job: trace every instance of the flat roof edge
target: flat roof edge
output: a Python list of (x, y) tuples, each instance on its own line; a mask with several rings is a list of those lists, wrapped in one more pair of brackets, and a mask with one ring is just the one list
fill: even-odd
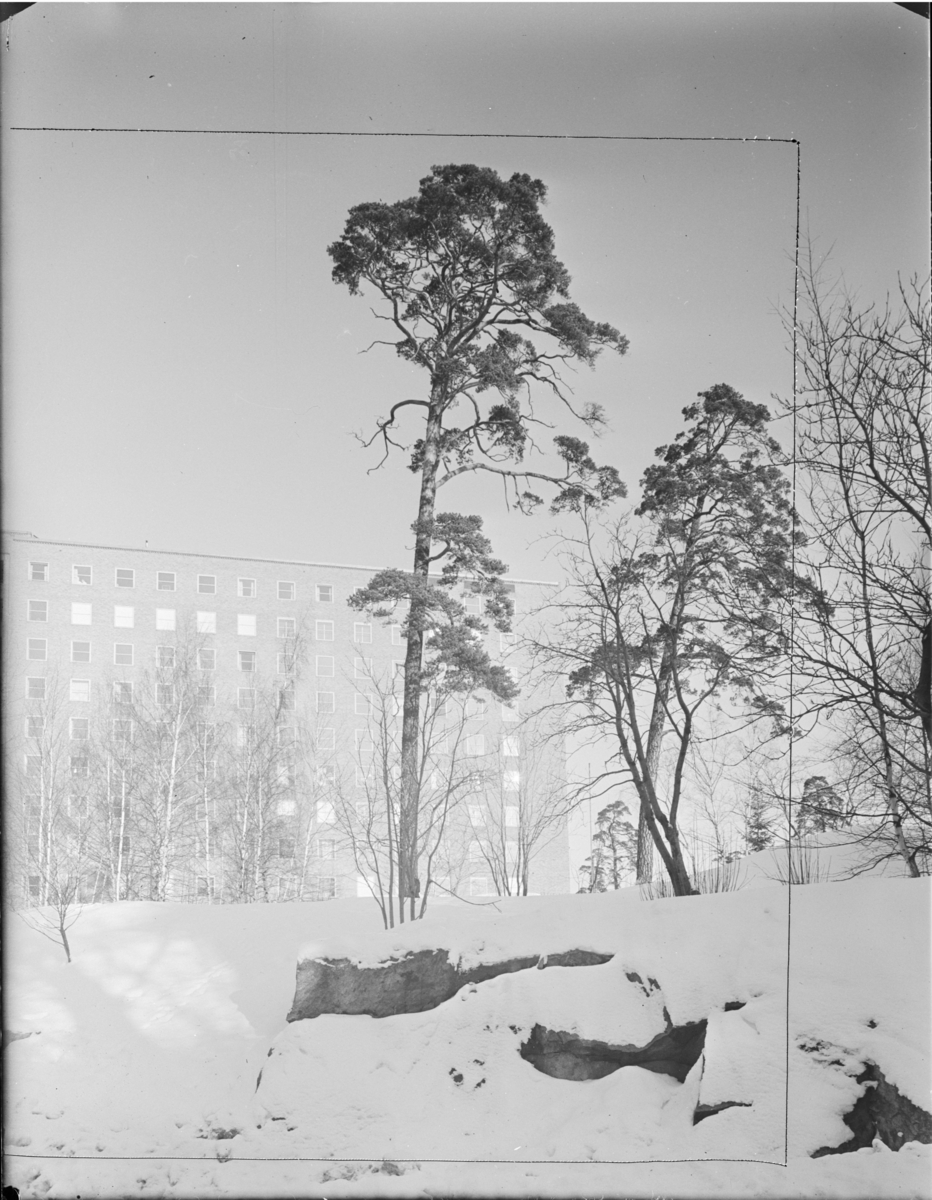
[[(239, 556), (217, 553), (205, 553), (107, 545), (95, 543), (78, 543), (60, 540), (39, 538), (34, 535), (3, 531), (3, 539), (30, 546), (43, 545), (64, 546), (82, 549), (90, 549), (187, 557), (202, 559), (211, 558), (234, 562), (253, 562), (274, 565), (345, 569), (375, 572), (386, 569), (382, 566), (281, 559), (273, 559), (244, 555)], [(560, 586), (554, 582), (516, 578), (511, 576), (502, 576), (505, 581), (518, 584), (553, 587)]]

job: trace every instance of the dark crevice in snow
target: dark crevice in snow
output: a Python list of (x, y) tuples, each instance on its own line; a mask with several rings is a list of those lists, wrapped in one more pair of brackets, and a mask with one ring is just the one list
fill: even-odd
[(585, 1039), (569, 1032), (550, 1030), (539, 1024), (534, 1026), (528, 1039), (520, 1047), (521, 1056), (544, 1074), (560, 1079), (582, 1081), (601, 1078), (625, 1066), (638, 1066), (655, 1072), (668, 1074), (682, 1083), (702, 1052), (705, 1041), (707, 1020), (670, 1026), (644, 1046), (616, 1045), (594, 1039)]
[(693, 1124), (695, 1125), (708, 1117), (716, 1114), (733, 1107), (751, 1107), (751, 1102), (729, 1101), (724, 1101), (719, 1103), (711, 1105), (701, 1103), (697, 1104), (696, 1108), (693, 1115)]
[(542, 956), (534, 955), (463, 968), (450, 962), (447, 950), (434, 949), (415, 951), (372, 967), (358, 966), (348, 959), (308, 959), (298, 963), (294, 1003), (286, 1019), (291, 1022), (327, 1014), (388, 1016), (426, 1011), (453, 997), (462, 987), (486, 981), (500, 975), (533, 968), (599, 965), (610, 961), (614, 955), (576, 949)]
[(729, 1001), (724, 1006), (724, 1011), (726, 1012), (739, 1010), (746, 1006), (746, 1002), (740, 1001)]
[(898, 1089), (886, 1080), (881, 1070), (873, 1062), (867, 1062), (856, 1081), (864, 1085), (864, 1090), (849, 1113), (842, 1118), (854, 1135), (841, 1145), (834, 1147), (823, 1147), (813, 1152), (811, 1157), (853, 1152), (872, 1145), (876, 1137), (892, 1150), (897, 1151), (907, 1142), (932, 1143), (932, 1116), (900, 1093)]

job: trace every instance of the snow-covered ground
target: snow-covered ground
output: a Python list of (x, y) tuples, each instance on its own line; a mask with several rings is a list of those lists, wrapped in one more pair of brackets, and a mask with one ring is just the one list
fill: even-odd
[[(425, 921), (384, 932), (373, 901), (233, 907), (131, 904), (86, 908), (71, 931), (74, 961), (12, 914), (6, 924), (6, 1178), (25, 1197), (436, 1195), (914, 1197), (932, 1196), (930, 1147), (912, 1142), (895, 1153), (883, 1145), (812, 1159), (812, 1150), (845, 1142), (851, 1133), (842, 1120), (864, 1088), (854, 1078), (870, 1060), (903, 1095), (930, 1112), (930, 881), (872, 877), (786, 888), (772, 881), (756, 859), (741, 890), (686, 899), (644, 902), (636, 890), (598, 895), (526, 898), (484, 906), (435, 906)], [(430, 1011), (386, 1017), (328, 1015), (287, 1024), (298, 958), (345, 957), (366, 966), (417, 949), (439, 947), (466, 966), (580, 948), (614, 956), (601, 965), (522, 970), (470, 986)], [(665, 1026), (664, 1007), (674, 1025), (708, 1020), (704, 1052), (683, 1082), (631, 1065), (599, 1079), (575, 1081), (545, 1076), (518, 1053), (534, 1024), (616, 1044), (643, 1045)], [(692, 1124), (696, 1105), (738, 1104)]]

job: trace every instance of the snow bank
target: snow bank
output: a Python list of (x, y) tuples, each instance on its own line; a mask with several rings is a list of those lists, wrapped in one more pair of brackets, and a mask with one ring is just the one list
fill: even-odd
[[(72, 930), (73, 961), (14, 916), (8, 921), (5, 1028), (21, 1036), (7, 1045), (7, 1181), (27, 1196), (532, 1194), (537, 1195), (893, 1196), (929, 1194), (929, 1148), (911, 1143), (895, 1154), (883, 1146), (812, 1160), (811, 1152), (851, 1135), (841, 1118), (864, 1088), (854, 1080), (864, 1061), (872, 1060), (907, 1098), (929, 1111), (929, 880), (865, 879), (789, 889), (774, 885), (690, 899), (639, 902), (636, 892), (510, 900), (486, 907), (437, 907), (424, 921), (383, 932), (372, 901), (231, 907), (125, 904), (87, 909)], [(287, 1024), (300, 957), (344, 957), (368, 966), (409, 951), (439, 946), (465, 965), (581, 949), (614, 955), (601, 965), (523, 970), (469, 986), (431, 1011), (382, 1018), (328, 1015)], [(542, 1074), (518, 1052), (535, 1024), (613, 1043), (642, 1045), (662, 1029), (667, 1015), (673, 1024), (707, 1020), (705, 1051), (683, 1082), (639, 1067), (624, 1067), (601, 1079), (571, 1081)], [(693, 1124), (696, 1107), (735, 1104)]]

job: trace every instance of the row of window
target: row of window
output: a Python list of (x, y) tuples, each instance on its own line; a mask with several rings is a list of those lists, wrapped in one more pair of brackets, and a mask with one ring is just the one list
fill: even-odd
[[(114, 572), (114, 587), (132, 589), (136, 587), (137, 570), (128, 568), (116, 568)], [(93, 567), (89, 565), (73, 565), (71, 569), (71, 581), (73, 585), (88, 586), (93, 584)], [(30, 561), (28, 565), (28, 580), (35, 582), (48, 582), (50, 578), (50, 566), (48, 562)], [(256, 598), (258, 594), (258, 584), (256, 578), (238, 577), (237, 582), (237, 596), (245, 598)], [(217, 594), (217, 576), (209, 574), (197, 574), (196, 579), (196, 590), (198, 594)], [(159, 571), (156, 575), (156, 591), (177, 591), (177, 572)], [(276, 583), (277, 599), (285, 601), (296, 600), (296, 582), (281, 580)], [(333, 603), (333, 585), (315, 585), (316, 602)]]
[[(135, 646), (130, 643), (113, 643), (113, 665), (131, 667), (135, 665)], [(155, 648), (155, 664), (160, 669), (172, 669), (176, 664), (176, 647), (169, 645), (160, 645)], [(72, 663), (90, 663), (92, 659), (92, 643), (85, 641), (72, 641), (70, 659)], [(212, 671), (216, 669), (217, 653), (214, 648), (202, 647), (196, 653), (197, 669)], [(277, 653), (277, 673), (290, 674), (294, 672), (296, 663), (294, 652), (287, 651)], [(257, 655), (255, 651), (237, 651), (239, 671), (255, 672), (257, 668)], [(31, 639), (27, 650), (28, 658), (45, 662), (47, 655), (47, 646), (36, 645), (37, 639)], [(333, 669), (317, 673), (333, 675)]]
[[(71, 607), (71, 625), (91, 625), (93, 621), (93, 607), (90, 603), (72, 602)], [(27, 602), (27, 618), (29, 622), (47, 623), (49, 619), (49, 606), (47, 601), (33, 599)], [(196, 616), (196, 632), (206, 634), (217, 634), (217, 612), (197, 611)], [(236, 614), (237, 636), (257, 636), (257, 614)], [(114, 606), (114, 626), (131, 628), (135, 626), (135, 608), (131, 606)], [(155, 629), (177, 629), (177, 613), (175, 609), (155, 609)], [(295, 638), (297, 634), (297, 623), (294, 617), (276, 617), (276, 633), (279, 638)], [(315, 627), (318, 640), (333, 640), (334, 621), (317, 621)], [(354, 628), (354, 640), (371, 642), (371, 625), (357, 624)]]
[[(88, 779), (90, 775), (90, 760), (86, 752), (79, 752), (70, 755), (70, 774), (73, 779)], [(318, 824), (331, 825), (335, 823), (335, 807), (330, 801), (316, 801), (315, 815)], [(337, 781), (337, 766), (329, 763), (316, 766), (317, 786), (335, 785)], [(520, 791), (520, 772), (516, 769), (506, 769), (503, 773), (503, 792), (516, 793)], [(355, 783), (357, 787), (368, 787), (374, 779), (374, 767), (356, 764), (355, 769)], [(368, 800), (357, 801), (354, 806), (357, 819), (364, 827), (368, 827), (374, 816)], [(42, 760), (40, 756), (27, 755), (25, 761), (27, 779), (38, 780), (42, 774)], [(215, 760), (204, 760), (196, 764), (197, 780), (202, 783), (216, 775)], [(296, 800), (294, 796), (279, 796), (276, 802), (278, 815), (294, 815), (296, 811)], [(506, 831), (520, 826), (520, 810), (518, 805), (504, 805)], [(280, 783), (293, 789), (297, 781), (294, 765), (283, 764)], [(120, 728), (113, 731), (119, 740), (130, 740), (133, 731)], [(72, 740), (79, 741), (87, 739), (87, 732), (82, 733), (78, 724)], [(203, 805), (199, 803), (197, 816), (204, 817)], [(131, 726), (131, 722), (115, 722), (114, 725)], [(479, 846), (475, 840), (470, 846)]]
[[(92, 872), (78, 881), (77, 903), (94, 903), (101, 899), (102, 893), (98, 877)], [(337, 898), (336, 879), (332, 876), (310, 875), (310, 889), (319, 901)], [(215, 877), (197, 875), (195, 879), (193, 899), (197, 901), (212, 901), (220, 897)], [(44, 897), (42, 876), (31, 874), (23, 877), (24, 897), (27, 903), (39, 903)], [(275, 900), (296, 899), (292, 880), (272, 876), (270, 895)], [(279, 858), (294, 859), (294, 852), (287, 853), (281, 848), (287, 845), (287, 839), (279, 839)], [(122, 840), (122, 852), (127, 855), (131, 850), (131, 840), (127, 834)], [(33, 852), (38, 856), (38, 841)]]
[[(48, 679), (44, 676), (26, 676), (26, 696), (28, 700), (43, 701), (48, 698)], [(71, 679), (69, 686), (69, 700), (73, 702), (91, 702), (91, 680)], [(354, 692), (354, 712), (358, 715), (372, 715), (375, 709), (375, 698), (368, 693)], [(481, 697), (469, 697), (466, 706), (466, 716), (472, 718), (482, 717), (489, 712), (488, 701)], [(117, 681), (112, 684), (114, 698), (123, 703), (132, 703), (134, 684), (128, 681)], [(328, 691), (316, 691), (316, 707), (318, 712), (334, 712), (335, 693)], [(117, 665), (132, 665), (133, 646), (116, 644), (113, 655)], [(211, 705), (215, 704), (216, 686), (207, 684), (197, 685), (198, 703)], [(509, 705), (502, 703), (500, 707), (502, 719), (509, 722), (520, 720), (520, 713), (517, 704)], [(171, 703), (175, 692), (171, 683), (157, 683), (157, 695), (169, 697), (166, 702)], [(278, 695), (290, 698), (287, 705), (293, 708), (294, 686), (291, 682), (281, 685)], [(357, 677), (367, 678), (369, 664), (364, 660), (355, 660)], [(329, 659), (323, 670), (318, 658), (318, 675), (333, 676), (333, 660)], [(213, 657), (213, 650), (201, 650), (199, 654), (199, 663), (215, 663)], [(255, 688), (238, 688), (239, 695), (255, 695)], [(244, 665), (241, 659), (240, 669), (249, 672), (255, 669), (255, 663)], [(400, 712), (401, 704), (400, 698), (392, 697), (396, 714)], [(174, 647), (158, 647), (161, 654), (173, 654)], [(287, 673), (286, 667), (279, 655), (279, 673)], [(517, 739), (505, 737), (506, 744), (517, 744)], [(160, 665), (172, 660), (160, 658)], [(205, 666), (201, 669), (211, 670), (214, 666)], [(240, 656), (252, 653), (241, 651)]]
[[(113, 643), (113, 664), (122, 667), (135, 666), (135, 646), (129, 643)], [(203, 672), (217, 670), (218, 652), (214, 647), (201, 647), (196, 650), (196, 667)], [(239, 672), (256, 673), (258, 669), (258, 655), (256, 651), (238, 650), (236, 659)], [(48, 647), (46, 639), (29, 639), (27, 643), (27, 658), (32, 661), (48, 661)], [(73, 641), (71, 645), (71, 662), (76, 663), (90, 663), (92, 658), (91, 642)], [(332, 656), (315, 655), (315, 674), (320, 677), (335, 677), (336, 659)], [(162, 669), (172, 669), (176, 662), (174, 646), (156, 646), (156, 665)], [(276, 669), (278, 674), (291, 674), (295, 672), (296, 660), (293, 651), (284, 651), (276, 655)], [(370, 678), (373, 672), (373, 660), (359, 657), (353, 659), (355, 678)], [(393, 673), (397, 674), (404, 668), (401, 660), (393, 660)]]
[[(93, 606), (89, 603), (72, 602), (71, 607), (71, 625), (89, 625), (93, 624)], [(27, 603), (27, 621), (37, 623), (47, 623), (49, 619), (49, 606), (47, 601), (31, 599)], [(217, 634), (217, 612), (197, 611), (195, 619), (196, 632), (200, 634)], [(236, 636), (258, 636), (257, 614), (236, 614)], [(155, 613), (155, 627), (157, 631), (174, 631), (177, 627), (177, 610), (156, 608)], [(135, 608), (131, 606), (114, 606), (114, 627), (135, 628)], [(297, 622), (295, 618), (277, 616), (276, 621), (276, 637), (294, 639), (297, 635)], [(335, 623), (329, 620), (316, 620), (313, 628), (316, 641), (334, 641)], [(353, 626), (353, 641), (358, 644), (372, 644), (372, 623), (356, 621)], [(400, 624), (389, 625), (392, 646), (404, 644)], [(513, 645), (514, 634), (502, 634), (502, 639), (512, 639), (506, 645)], [(503, 640), (503, 649), (507, 643)]]
[[(46, 718), (42, 715), (26, 715), (26, 737), (37, 739), (42, 737), (46, 728)], [(113, 687), (113, 703), (119, 706), (133, 704), (133, 685), (126, 683), (115, 683)], [(89, 717), (71, 717), (69, 726), (71, 739), (86, 740), (89, 735)], [(466, 756), (480, 756), (486, 754), (485, 737), (481, 734), (467, 736), (464, 740)], [(500, 742), (501, 756), (516, 758), (521, 756), (520, 739), (506, 735)], [(335, 732), (331, 727), (317, 731), (316, 746), (318, 750), (334, 750)], [(354, 733), (356, 750), (368, 753), (374, 749), (370, 731), (356, 729)], [(256, 703), (256, 689), (240, 688), (237, 692), (237, 703), (240, 708), (253, 709)], [(71, 700), (79, 702), (89, 696), (88, 681), (71, 680)], [(157, 685), (156, 699), (159, 704), (172, 704), (174, 695), (171, 685)], [(355, 715), (366, 715), (371, 701), (369, 696), (355, 694)], [(215, 701), (215, 688), (199, 688), (201, 704), (213, 705)], [(330, 707), (317, 710), (333, 712), (334, 693), (317, 693), (319, 705), (322, 697)], [(474, 825), (483, 825), (482, 809), (470, 807), (470, 819)], [(280, 739), (280, 744), (294, 744), (294, 727), (284, 727), (288, 732), (284, 740)], [(283, 691), (282, 696), (291, 702), (282, 705), (290, 711), (293, 707), (293, 695)], [(117, 717), (123, 737), (127, 735), (123, 719)], [(438, 743), (436, 750), (447, 748)]]

